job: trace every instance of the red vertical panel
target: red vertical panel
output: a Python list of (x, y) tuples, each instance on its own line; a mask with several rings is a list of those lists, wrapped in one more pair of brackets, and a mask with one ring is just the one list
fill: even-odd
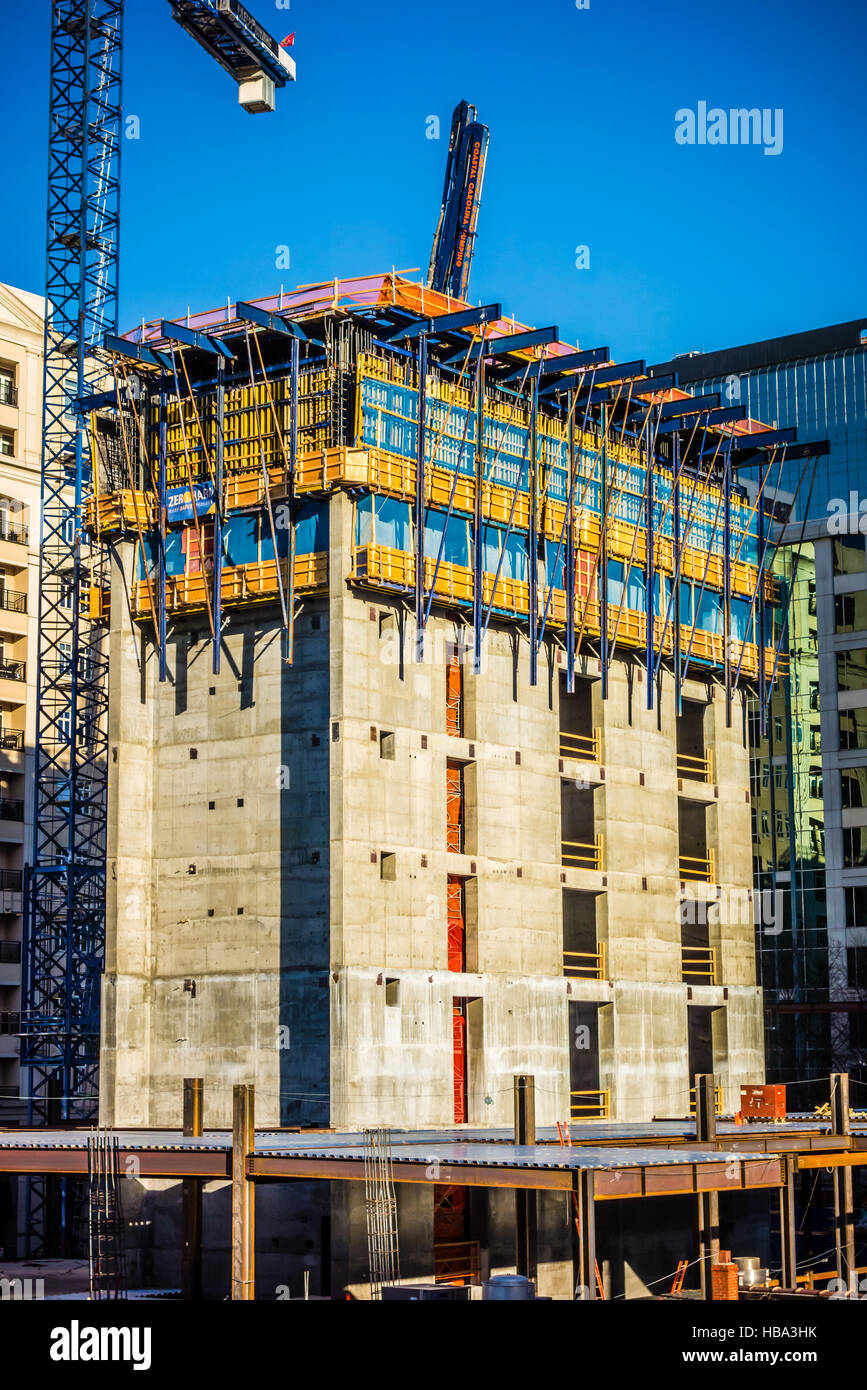
[(451, 875), (448, 880), (447, 895), (448, 970), (462, 973), (465, 969), (465, 926), (464, 887), (463, 880)]
[(467, 1123), (467, 1068), (466, 1045), (466, 1021), (462, 1004), (456, 1002), (453, 1008), (453, 1048), (454, 1064), (453, 1069), (454, 1109), (454, 1123)]
[(446, 730), (449, 735), (461, 737), (463, 732), (462, 709), (462, 696), (463, 674), (459, 653), (455, 647), (450, 647), (446, 669)]
[(446, 771), (447, 850), (456, 853), (463, 852), (463, 770), (461, 765), (449, 762)]

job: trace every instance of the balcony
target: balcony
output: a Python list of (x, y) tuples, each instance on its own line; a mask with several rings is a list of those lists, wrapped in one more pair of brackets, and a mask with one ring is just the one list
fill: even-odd
[(23, 887), (23, 874), (21, 870), (11, 869), (0, 869), (0, 892), (21, 892)]
[(595, 729), (593, 735), (584, 735), (560, 731), (560, 744), (559, 748), (560, 756), (598, 764), (601, 760), (601, 729)]
[(0, 542), (6, 542), (26, 546), (29, 544), (29, 530), (25, 527), (19, 527), (5, 526), (0, 523)]
[(17, 386), (5, 375), (0, 381), (0, 405), (5, 405), (13, 408), (17, 408), (19, 401), (19, 394)]
[(26, 663), (21, 661), (6, 661), (0, 661), (0, 679), (12, 680), (22, 682), (26, 681)]
[(561, 845), (561, 859), (563, 864), (567, 866), (585, 869), (598, 870), (602, 867), (603, 843), (603, 835), (598, 835), (593, 842), (583, 842), (562, 840)]
[(8, 611), (22, 614), (27, 612), (27, 597), (26, 593), (8, 589), (4, 586), (0, 586), (0, 609)]
[(0, 820), (4, 820), (21, 822), (24, 818), (24, 804), (23, 800), (0, 798)]
[(718, 984), (716, 953), (716, 949), (712, 947), (694, 946), (682, 946), (682, 982), (714, 985)]
[(695, 756), (677, 753), (677, 773), (679, 777), (685, 778), (710, 784), (713, 780), (712, 750), (708, 750), (704, 756)]
[(579, 1090), (570, 1092), (570, 1121), (578, 1121), (593, 1118), (608, 1119), (610, 1114), (610, 1092), (608, 1088), (599, 1090)]
[(0, 1011), (0, 1036), (18, 1036), (21, 1032), (21, 1016), (20, 1012), (10, 1012)]
[(566, 978), (597, 980), (605, 979), (605, 948), (604, 943), (600, 943), (597, 952), (587, 952), (563, 951), (563, 973)]
[(5, 751), (22, 751), (24, 744), (24, 730), (14, 730), (4, 731), (0, 730), (0, 750)]

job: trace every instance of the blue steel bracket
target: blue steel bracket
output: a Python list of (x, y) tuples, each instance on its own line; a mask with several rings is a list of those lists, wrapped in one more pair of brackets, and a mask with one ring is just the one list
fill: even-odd
[[(481, 353), (486, 359), (559, 341), (559, 329), (555, 326), (543, 328), (531, 330), (494, 339), (485, 339), (473, 344), (470, 353), (470, 361)], [(444, 359), (444, 365), (450, 365), (463, 359), (464, 353), (460, 351), (453, 356)]]
[(589, 350), (572, 353), (553, 358), (544, 359), (541, 374), (542, 378), (566, 371), (580, 370), (606, 363), (610, 363), (610, 349), (607, 345)]
[(243, 322), (248, 322), (271, 331), (292, 336), (304, 341), (308, 341), (308, 337), (297, 323), (293, 321), (244, 301), (237, 301), (235, 307), (235, 314), (237, 319)]
[(415, 318), (390, 333), (381, 335), (380, 340), (386, 343), (395, 342), (424, 334), (429, 338), (435, 338), (467, 327), (480, 326), (499, 320), (502, 316), (502, 307), (499, 303), (439, 316)]
[(448, 314), (435, 316), (430, 320), (429, 336), (437, 336), (477, 325), (482, 326), (502, 319), (502, 306), (499, 302), (458, 311)]
[[(616, 384), (635, 380), (646, 376), (646, 361), (642, 359), (621, 364), (617, 364), (599, 369), (596, 373), (593, 385), (594, 390), (609, 383)], [(659, 388), (648, 386), (647, 390), (655, 390)]]
[(666, 423), (659, 428), (658, 434), (662, 436), (683, 431), (692, 427), (693, 421), (701, 415), (705, 416), (701, 423), (706, 429), (747, 419), (747, 411), (745, 406), (733, 406), (713, 409), (706, 412), (694, 412), (690, 415)]
[(721, 403), (719, 391), (699, 396), (691, 397), (687, 399), (665, 402), (660, 405), (660, 421), (666, 421), (683, 415), (703, 413), (708, 410), (720, 407)]
[(158, 367), (162, 370), (170, 370), (171, 362), (168, 356), (142, 344), (134, 343), (126, 339), (119, 338), (106, 332), (103, 336), (103, 347), (108, 351), (118, 356), (124, 357), (142, 364)]
[(77, 397), (74, 402), (74, 407), (79, 414), (86, 415), (93, 411), (118, 406), (118, 391), (114, 390)]
[(736, 436), (732, 438), (732, 449), (734, 453), (750, 451), (794, 443), (798, 432), (793, 428), (774, 429)]
[(161, 337), (169, 341), (174, 341), (183, 345), (203, 350), (230, 360), (234, 360), (234, 355), (231, 351), (221, 340), (197, 330), (192, 330), (170, 321), (162, 320), (160, 328)]

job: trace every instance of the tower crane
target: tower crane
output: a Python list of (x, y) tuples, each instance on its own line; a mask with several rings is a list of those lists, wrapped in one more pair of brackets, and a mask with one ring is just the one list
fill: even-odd
[[(96, 1115), (99, 1054), (99, 992), (105, 945), (105, 866), (108, 745), (107, 714), (106, 586), (100, 545), (91, 543), (81, 523), (91, 484), (89, 437), (81, 402), (96, 389), (104, 369), (93, 353), (106, 334), (117, 332), (124, 0), (52, 0), (51, 37), (38, 661), (33, 859), (27, 868), (22, 993), (22, 1064), (28, 1071), (29, 1120), (34, 1124), (88, 1121)], [(236, 80), (240, 105), (251, 114), (274, 110), (276, 90), (296, 77), (293, 57), (235, 0), (168, 0), (172, 18)], [(48, 1227), (67, 1231), (71, 1218), (65, 1181), (50, 1188), (46, 1179), (30, 1179), (28, 1224), (35, 1235), (34, 1252), (44, 1247)]]

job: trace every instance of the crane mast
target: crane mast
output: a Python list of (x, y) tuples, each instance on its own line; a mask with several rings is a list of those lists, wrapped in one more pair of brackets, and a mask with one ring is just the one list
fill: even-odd
[[(118, 326), (120, 171), (124, 0), (52, 0), (49, 111), (46, 284), (41, 490), (40, 575), (33, 855), (27, 870), (22, 987), (22, 1064), (28, 1075), (29, 1120), (32, 1124), (83, 1123), (96, 1117), (99, 1057), (100, 983), (105, 951), (106, 866), (108, 598), (103, 547), (82, 526), (92, 482), (86, 401), (103, 382), (105, 367), (94, 352)], [(275, 89), (294, 79), (295, 62), (236, 0), (169, 0), (173, 16), (237, 81), (240, 105), (252, 112), (273, 110)], [(34, 1177), (27, 1191), (32, 1254), (44, 1249), (49, 1229), (70, 1233), (69, 1184)]]

